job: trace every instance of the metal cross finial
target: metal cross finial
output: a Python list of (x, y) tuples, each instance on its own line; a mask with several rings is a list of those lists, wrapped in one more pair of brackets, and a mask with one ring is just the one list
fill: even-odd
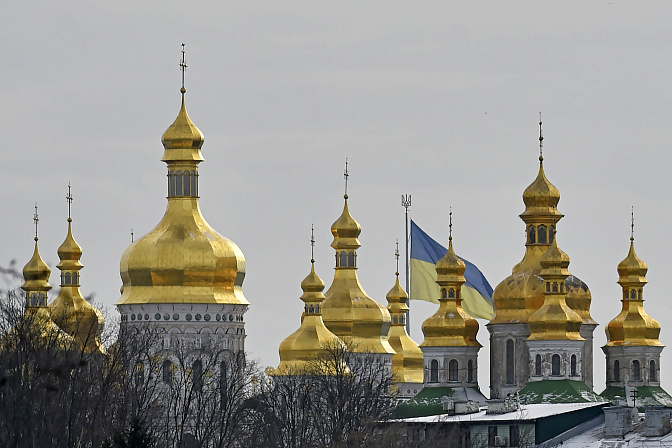
[(449, 241), (452, 241), (452, 207), (450, 207), (449, 212)]
[(541, 112), (539, 112), (540, 121), (539, 122), (539, 137), (540, 153), (539, 160), (543, 162), (543, 138), (542, 125)]
[(131, 230), (131, 241), (134, 242), (134, 233), (132, 227)]
[(630, 240), (633, 241), (634, 241), (634, 206), (631, 206), (631, 236)]
[(71, 221), (71, 206), (73, 199), (73, 197), (71, 193), (71, 185), (69, 181), (68, 186), (68, 194), (66, 197), (67, 203), (68, 201), (68, 221)]
[(314, 224), (311, 224), (311, 241), (310, 239), (311, 245), (311, 263), (313, 263), (315, 262), (314, 257), (314, 247), (315, 243), (314, 232)]
[(395, 255), (396, 261), (396, 275), (399, 276), (399, 257), (400, 259), (399, 244), (398, 240), (397, 238), (396, 245)]
[(347, 190), (349, 173), (348, 168), (348, 160), (346, 157), (345, 166), (344, 176), (345, 182), (345, 193), (344, 198), (347, 199), (348, 197)]
[(186, 44), (182, 43), (182, 58), (179, 65), (180, 65), (182, 74), (182, 85), (181, 92), (184, 93), (186, 92), (185, 85), (185, 73), (187, 66), (185, 56), (185, 45)]
[(39, 219), (38, 214), (38, 207), (37, 203), (34, 205), (35, 211), (33, 219), (35, 224), (35, 241), (38, 241), (38, 223)]

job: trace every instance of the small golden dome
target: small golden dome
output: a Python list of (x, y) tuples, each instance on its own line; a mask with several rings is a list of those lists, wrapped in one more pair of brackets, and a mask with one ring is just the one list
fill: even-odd
[(75, 269), (77, 270), (82, 268), (83, 266), (80, 261), (82, 254), (82, 249), (81, 247), (74, 238), (72, 232), (72, 219), (68, 217), (68, 232), (66, 238), (62, 244), (58, 249), (58, 255), (60, 259), (60, 263), (56, 266), (61, 270)]
[(540, 261), (542, 269), (540, 274), (546, 286), (543, 305), (529, 317), (529, 323), (531, 334), (528, 340), (583, 340), (580, 334), (582, 320), (581, 316), (569, 307), (566, 302), (565, 281), (569, 274), (568, 268), (570, 261), (569, 256), (559, 248), (555, 237), (552, 245)]
[(464, 273), (466, 266), (463, 260), (456, 256), (453, 247), (451, 237), (448, 251), (437, 264), (437, 282), (440, 286), (441, 294), (439, 300), (439, 308), (436, 313), (423, 323), (422, 328), (425, 339), (420, 346), (424, 347), (469, 346), (482, 347), (476, 338), (479, 326), (478, 322), (462, 308), (461, 287), (465, 282)]
[[(315, 271), (314, 263), (312, 263), (309, 275), (302, 281), (301, 286), (304, 291), (301, 298), (305, 303), (304, 312), (301, 327), (281, 343), (279, 348), (280, 360), (279, 367), (273, 371), (273, 375), (288, 375), (305, 374), (324, 367), (324, 363), (327, 359), (320, 360), (321, 356), (325, 355), (325, 350), (332, 350), (342, 346), (343, 342), (335, 335), (327, 329), (322, 319), (321, 304), (325, 297), (322, 293), (325, 284)], [(327, 370), (343, 371), (333, 366)]]
[(618, 283), (623, 287), (622, 312), (610, 322), (606, 328), (607, 342), (606, 346), (664, 346), (659, 339), (661, 327), (660, 323), (648, 315), (644, 309), (643, 302), (643, 288), (648, 281), (645, 277), (648, 268), (647, 264), (637, 256), (634, 246), (634, 238), (632, 238), (628, 255), (618, 266), (619, 279)]
[(424, 359), (422, 351), (417, 344), (408, 334), (406, 330), (406, 313), (409, 309), (407, 304), (408, 296), (406, 292), (400, 284), (398, 271), (395, 284), (386, 296), (388, 303), (388, 309), (392, 318), (392, 323), (389, 333), (389, 342), (396, 353), (393, 357), (392, 362), (392, 366), (395, 377), (395, 381), (406, 383), (423, 383), (424, 379)]
[(358, 238), (361, 232), (361, 226), (350, 214), (347, 202), (348, 198), (345, 194), (345, 202), (343, 211), (340, 217), (332, 224), (331, 229), (334, 239), (331, 245), (334, 249), (339, 250), (356, 249), (362, 246)]
[(35, 239), (35, 246), (33, 256), (23, 269), (24, 283), (21, 287), (24, 291), (38, 291), (45, 292), (51, 290), (51, 286), (48, 282), (51, 272), (51, 270), (41, 257), (39, 252), (37, 236)]
[(165, 151), (163, 161), (186, 160), (202, 161), (203, 159), (200, 149), (204, 142), (204, 137), (202, 133), (191, 120), (186, 110), (184, 94), (183, 93), (181, 108), (175, 121), (164, 133), (162, 137), (162, 141)]
[(520, 217), (543, 214), (548, 215), (562, 216), (557, 209), (560, 198), (559, 190), (546, 178), (543, 166), (543, 158), (540, 157), (540, 165), (538, 175), (534, 182), (527, 187), (523, 194), (523, 199), (526, 209)]

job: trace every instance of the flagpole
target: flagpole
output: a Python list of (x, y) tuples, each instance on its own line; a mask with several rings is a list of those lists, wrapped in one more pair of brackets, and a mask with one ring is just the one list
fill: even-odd
[(406, 314), (406, 329), (408, 334), (410, 335), (410, 290), (409, 283), (410, 279), (409, 268), (409, 231), (408, 210), (411, 205), (411, 195), (401, 195), (401, 204), (405, 209), (405, 249), (406, 285), (406, 291), (409, 296), (408, 305), (409, 309)]

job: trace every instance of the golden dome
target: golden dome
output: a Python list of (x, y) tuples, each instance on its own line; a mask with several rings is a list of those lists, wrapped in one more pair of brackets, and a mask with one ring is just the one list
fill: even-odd
[(165, 149), (164, 156), (162, 160), (167, 162), (179, 160), (184, 161), (188, 160), (199, 161), (204, 160), (200, 150), (204, 142), (204, 137), (202, 133), (191, 120), (187, 112), (185, 104), (184, 92), (183, 91), (181, 108), (175, 121), (164, 133), (162, 137), (162, 142)]
[(40, 292), (44, 294), (52, 288), (50, 284), (48, 283), (51, 272), (51, 270), (41, 257), (38, 248), (38, 238), (35, 236), (35, 246), (33, 255), (30, 261), (23, 267), (24, 284), (20, 287), (28, 293), (34, 292), (39, 294)]
[(60, 262), (57, 266), (61, 271), (61, 288), (58, 296), (49, 306), (51, 317), (61, 330), (74, 338), (87, 353), (96, 352), (105, 354), (105, 350), (100, 339), (104, 328), (104, 319), (101, 312), (83, 297), (80, 290), (79, 273), (83, 266), (79, 260), (83, 251), (72, 235), (72, 220), (68, 217), (68, 233), (64, 242), (58, 250)]
[(370, 297), (363, 289), (358, 278), (356, 264), (356, 249), (360, 247), (358, 237), (362, 227), (352, 218), (349, 212), (346, 194), (343, 212), (338, 220), (332, 226), (332, 234), (335, 236), (331, 246), (336, 249), (336, 268), (333, 282), (326, 294), (323, 304), (323, 319), (327, 328), (347, 343), (352, 345), (353, 350), (368, 353), (380, 353), (395, 354), (387, 339), (391, 321), (389, 311), (382, 305)]
[(659, 339), (661, 327), (660, 323), (648, 315), (644, 309), (643, 302), (643, 288), (647, 282), (645, 276), (649, 266), (636, 255), (634, 244), (634, 238), (631, 238), (631, 243), (628, 255), (618, 266), (619, 279), (618, 283), (622, 286), (623, 293), (621, 313), (609, 323), (606, 329), (607, 341), (606, 346), (664, 346)]
[(274, 370), (273, 375), (304, 374), (322, 367), (322, 363), (317, 362), (324, 351), (333, 349), (343, 344), (339, 338), (326, 328), (322, 319), (321, 304), (325, 297), (322, 292), (325, 286), (324, 282), (317, 274), (312, 262), (311, 271), (301, 284), (303, 292), (301, 298), (305, 303), (301, 327), (281, 343), (279, 348), (280, 362), (278, 369)]
[(557, 208), (560, 198), (559, 190), (546, 178), (543, 166), (543, 157), (540, 157), (540, 163), (538, 175), (534, 182), (527, 187), (523, 194), (523, 199), (526, 209), (520, 217), (537, 216), (541, 214), (555, 216), (559, 219), (563, 216), (558, 212)]
[(408, 334), (406, 330), (406, 313), (409, 309), (407, 304), (408, 296), (399, 281), (399, 274), (397, 271), (395, 286), (387, 293), (388, 309), (392, 319), (392, 323), (389, 333), (389, 342), (396, 353), (393, 357), (392, 362), (393, 372), (395, 376), (395, 381), (407, 383), (423, 383), (424, 379), (424, 360), (422, 351), (417, 344)]
[(579, 332), (582, 324), (582, 318), (566, 304), (565, 280), (569, 275), (568, 267), (570, 262), (569, 256), (557, 246), (557, 238), (554, 238), (552, 245), (540, 261), (542, 269), (540, 273), (545, 285), (544, 302), (542, 306), (530, 316), (529, 323), (531, 334), (528, 340), (583, 340)]
[(357, 249), (362, 246), (358, 238), (361, 232), (361, 226), (350, 214), (348, 206), (348, 196), (344, 195), (345, 203), (343, 211), (340, 217), (332, 224), (331, 229), (334, 239), (331, 245), (335, 250)]
[(425, 347), (467, 346), (482, 347), (476, 338), (479, 326), (477, 321), (462, 309), (461, 287), (465, 282), (464, 273), (466, 266), (462, 260), (457, 257), (453, 249), (452, 238), (450, 238), (448, 251), (437, 263), (437, 282), (440, 287), (439, 310), (422, 324), (422, 328), (425, 339), (420, 346)]
[[(167, 209), (160, 223), (148, 234), (131, 244), (123, 254), (120, 265), (121, 276), (123, 282), (122, 295), (116, 305), (158, 303), (249, 304), (243, 294), (242, 288), (246, 267), (245, 258), (236, 244), (218, 233), (206, 222), (200, 210), (198, 198), (198, 165), (203, 159), (200, 149), (203, 142), (203, 135), (191, 121), (186, 111), (183, 94), (181, 108), (176, 120), (163, 135), (165, 151), (163, 159), (169, 166), (169, 193)], [(182, 170), (184, 170), (184, 190), (182, 186)], [(173, 189), (175, 181), (179, 184), (179, 189)]]

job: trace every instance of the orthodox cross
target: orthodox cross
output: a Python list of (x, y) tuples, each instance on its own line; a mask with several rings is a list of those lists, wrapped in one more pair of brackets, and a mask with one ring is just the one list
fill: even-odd
[(185, 56), (185, 45), (186, 44), (182, 43), (182, 58), (179, 65), (180, 65), (182, 74), (182, 90), (181, 88), (183, 94), (185, 90), (186, 92), (185, 85), (185, 73), (187, 66)]
[(73, 199), (73, 197), (71, 193), (71, 186), (69, 181), (68, 186), (68, 193), (66, 197), (66, 199), (68, 203), (68, 220), (71, 221), (71, 206)]
[(35, 228), (35, 241), (38, 241), (38, 223), (39, 219), (38, 214), (38, 207), (36, 202), (35, 204), (35, 211), (33, 219), (34, 220)]
[(397, 239), (396, 244), (395, 256), (396, 260), (396, 275), (399, 276), (399, 260), (400, 256), (399, 247), (399, 243)]
[(450, 207), (449, 216), (449, 241), (452, 241), (452, 207)]
[(346, 200), (348, 196), (347, 193), (347, 189), (349, 173), (348, 168), (348, 160), (346, 157), (345, 166), (344, 176), (345, 182), (345, 196)]
[(631, 241), (634, 241), (634, 206), (631, 206)]
[(541, 112), (539, 112), (540, 121), (539, 122), (539, 137), (540, 153), (539, 160), (543, 162), (543, 138), (542, 125)]
[(315, 242), (314, 233), (314, 226), (315, 225), (311, 224), (311, 241), (310, 239), (311, 245), (311, 263), (313, 263), (315, 262), (314, 257), (314, 246)]

